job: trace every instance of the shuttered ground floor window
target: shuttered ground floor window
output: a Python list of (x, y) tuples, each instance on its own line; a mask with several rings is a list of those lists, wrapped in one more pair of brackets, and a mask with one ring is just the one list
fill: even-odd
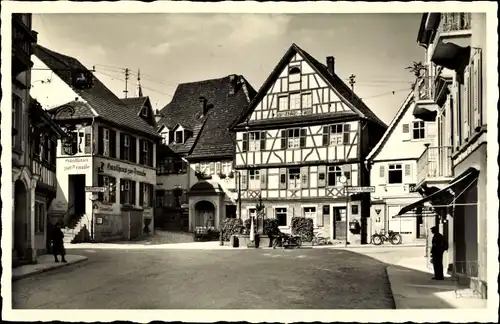
[(276, 218), (278, 222), (278, 226), (288, 226), (288, 222), (287, 219), (288, 215), (287, 212), (287, 208), (276, 208), (275, 211), (275, 218)]

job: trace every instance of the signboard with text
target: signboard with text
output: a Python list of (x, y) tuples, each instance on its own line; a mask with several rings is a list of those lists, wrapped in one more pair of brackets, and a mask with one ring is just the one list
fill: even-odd
[(105, 192), (106, 190), (106, 188), (104, 187), (90, 186), (86, 186), (85, 189), (86, 192), (99, 193)]
[(350, 193), (364, 193), (368, 192), (371, 193), (375, 192), (375, 187), (373, 186), (366, 186), (364, 187), (359, 186), (355, 187), (346, 187), (347, 192)]

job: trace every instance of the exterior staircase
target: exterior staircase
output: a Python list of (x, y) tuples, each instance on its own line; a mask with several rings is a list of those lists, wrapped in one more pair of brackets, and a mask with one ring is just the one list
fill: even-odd
[(89, 217), (85, 214), (81, 214), (78, 216), (75, 214), (70, 214), (68, 213), (64, 220), (65, 227), (62, 230), (64, 234), (63, 243), (77, 243), (86, 242), (90, 240), (90, 234), (89, 236), (90, 228), (90, 221)]

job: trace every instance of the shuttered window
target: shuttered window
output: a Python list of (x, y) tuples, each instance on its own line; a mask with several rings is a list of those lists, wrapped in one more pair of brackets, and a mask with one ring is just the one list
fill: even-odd
[(462, 135), (464, 140), (468, 138), (470, 133), (470, 121), (469, 117), (470, 111), (469, 112), (470, 106), (470, 96), (469, 92), (470, 88), (470, 64), (466, 69), (464, 73), (464, 83), (462, 87), (461, 109), (462, 117)]
[(379, 176), (382, 178), (386, 177), (385, 176), (385, 166), (383, 165), (382, 164), (379, 168)]

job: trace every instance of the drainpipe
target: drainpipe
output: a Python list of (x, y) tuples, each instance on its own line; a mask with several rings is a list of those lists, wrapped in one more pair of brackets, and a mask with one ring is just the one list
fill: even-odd
[(237, 174), (238, 172), (238, 215), (240, 220), (242, 219), (241, 214), (242, 201), (241, 200), (241, 173), (238, 169)]
[[(95, 118), (93, 115), (92, 119), (91, 128), (91, 171), (92, 187), (94, 184), (94, 133), (94, 128)], [(94, 200), (91, 200), (91, 214), (90, 235), (90, 239), (93, 244), (94, 240)]]

